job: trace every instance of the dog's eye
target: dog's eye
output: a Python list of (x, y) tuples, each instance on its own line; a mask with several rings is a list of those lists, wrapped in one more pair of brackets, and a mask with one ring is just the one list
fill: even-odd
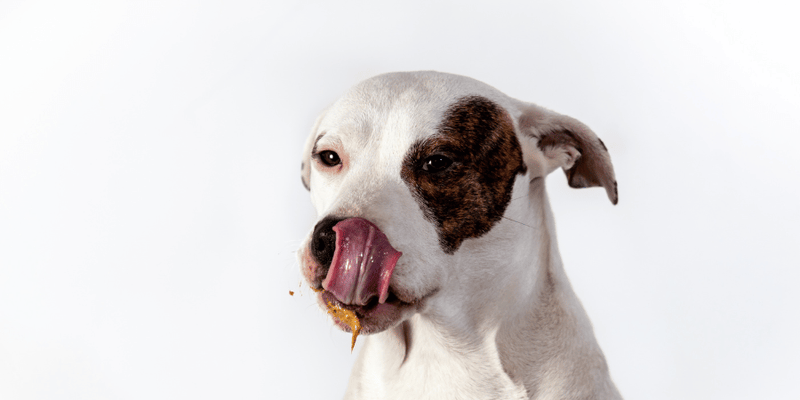
[(328, 167), (332, 167), (340, 164), (341, 160), (337, 153), (329, 150), (325, 150), (318, 153), (317, 152), (317, 156), (322, 163)]
[(445, 156), (441, 155), (434, 155), (427, 158), (423, 161), (422, 168), (425, 171), (433, 173), (442, 171), (448, 168), (453, 164), (453, 160)]

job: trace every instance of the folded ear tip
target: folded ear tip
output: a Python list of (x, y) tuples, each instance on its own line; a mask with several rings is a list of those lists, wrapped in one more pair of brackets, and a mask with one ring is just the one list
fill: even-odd
[(616, 181), (614, 181), (613, 186), (613, 190), (611, 187), (607, 187), (606, 189), (608, 197), (612, 204), (613, 205), (617, 205), (618, 203), (618, 186)]

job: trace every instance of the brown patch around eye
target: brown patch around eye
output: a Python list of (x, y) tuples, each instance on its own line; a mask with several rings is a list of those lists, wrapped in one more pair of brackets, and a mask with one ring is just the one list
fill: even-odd
[[(524, 174), (526, 170), (511, 118), (503, 108), (487, 99), (479, 96), (464, 97), (449, 108), (446, 113), (436, 135), (413, 145), (405, 157), (401, 175), (420, 202), (426, 217), (437, 225), (441, 247), (450, 255), (456, 251), (464, 239), (482, 236), (501, 218), (510, 200), (516, 174)], [(430, 173), (421, 168), (422, 161), (434, 154), (444, 154), (453, 159), (453, 164), (441, 171)]]

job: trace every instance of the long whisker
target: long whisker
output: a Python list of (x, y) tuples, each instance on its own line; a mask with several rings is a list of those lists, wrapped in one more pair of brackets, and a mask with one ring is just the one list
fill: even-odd
[(522, 222), (516, 220), (503, 216), (501, 217), (510, 221), (515, 222), (522, 225), (532, 229), (536, 229), (535, 228)]
[(513, 198), (509, 201), (514, 201), (525, 198), (529, 197), (529, 194), (526, 194), (515, 198)]

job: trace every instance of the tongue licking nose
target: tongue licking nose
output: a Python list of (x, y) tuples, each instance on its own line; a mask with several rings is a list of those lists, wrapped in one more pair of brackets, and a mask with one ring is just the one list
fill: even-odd
[(397, 261), (402, 254), (393, 248), (385, 235), (373, 223), (361, 218), (351, 218), (339, 222), (332, 228), (336, 234), (336, 245), (330, 268), (326, 277), (322, 284), (324, 289), (328, 290), (342, 303), (352, 305), (367, 305), (373, 296), (378, 297), (379, 303), (384, 303), (388, 296), (388, 290), (390, 279)]

